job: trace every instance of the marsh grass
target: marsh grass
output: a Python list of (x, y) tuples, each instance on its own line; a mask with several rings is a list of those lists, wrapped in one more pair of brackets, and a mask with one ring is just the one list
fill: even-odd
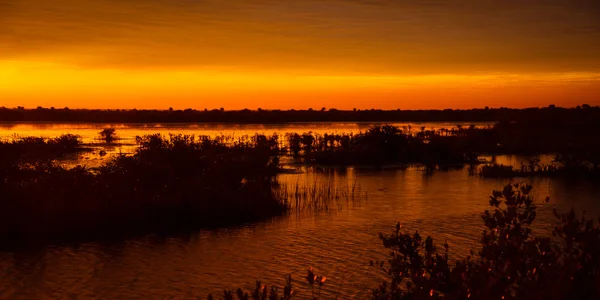
[(96, 170), (80, 166), (65, 168), (53, 161), (40, 160), (29, 162), (19, 160), (8, 163), (0, 170), (0, 222), (0, 245), (9, 247), (20, 244), (39, 244), (84, 239), (109, 238), (161, 231), (167, 232), (206, 226), (223, 226), (257, 220), (285, 213), (289, 208), (273, 191), (280, 168), (277, 157), (268, 139), (257, 138), (250, 141), (233, 145), (225, 145), (218, 140), (180, 135), (163, 136), (153, 135), (137, 138), (138, 148), (133, 155), (115, 157)]

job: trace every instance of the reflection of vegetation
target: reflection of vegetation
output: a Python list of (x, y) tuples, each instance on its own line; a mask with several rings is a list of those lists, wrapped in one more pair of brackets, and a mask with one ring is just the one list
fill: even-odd
[[(598, 299), (600, 292), (597, 285), (600, 280), (600, 227), (591, 220), (577, 217), (572, 210), (566, 214), (555, 213), (557, 222), (553, 230), (553, 237), (534, 236), (531, 228), (536, 218), (537, 206), (530, 195), (531, 185), (507, 185), (502, 191), (494, 191), (489, 201), (491, 208), (481, 215), (486, 229), (482, 234), (480, 250), (476, 253), (472, 251), (470, 255), (451, 266), (448, 257), (449, 246), (446, 242), (440, 250), (432, 237), (423, 238), (418, 232), (412, 234), (405, 232), (399, 223), (391, 234), (380, 234), (384, 247), (391, 251), (386, 261), (371, 261), (371, 264), (382, 270), (388, 278), (372, 290), (372, 299), (503, 299)], [(321, 294), (313, 292), (315, 284), (320, 288), (325, 281), (323, 277), (317, 276), (310, 270), (306, 279), (312, 291), (311, 299), (318, 299)], [(246, 298), (244, 293), (238, 294), (238, 299), (289, 299), (285, 298), (266, 298), (266, 286), (257, 283), (257, 292)], [(228, 299), (226, 291), (224, 299)]]

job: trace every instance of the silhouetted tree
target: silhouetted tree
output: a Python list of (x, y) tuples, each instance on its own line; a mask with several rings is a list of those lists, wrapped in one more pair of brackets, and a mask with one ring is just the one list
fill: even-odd
[(99, 132), (99, 134), (100, 138), (106, 142), (108, 143), (112, 143), (117, 137), (116, 134), (116, 129), (114, 128), (106, 128)]

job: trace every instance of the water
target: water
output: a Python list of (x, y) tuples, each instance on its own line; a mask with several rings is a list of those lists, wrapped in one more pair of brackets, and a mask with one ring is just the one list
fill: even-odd
[[(160, 237), (151, 236), (117, 243), (90, 243), (66, 246), (51, 246), (36, 251), (0, 253), (0, 299), (197, 299), (204, 299), (209, 291), (220, 294), (223, 288), (250, 287), (257, 278), (268, 284), (284, 284), (283, 275), (292, 274), (300, 299), (308, 298), (310, 291), (303, 279), (309, 266), (328, 278), (323, 293), (327, 299), (339, 294), (339, 299), (368, 298), (368, 289), (381, 278), (382, 273), (369, 265), (369, 260), (385, 258), (385, 251), (377, 237), (379, 232), (388, 232), (399, 220), (406, 229), (417, 230), (424, 235), (432, 235), (440, 244), (447, 239), (453, 259), (465, 256), (471, 248), (477, 249), (478, 240), (483, 229), (480, 214), (488, 205), (488, 197), (493, 189), (502, 188), (508, 181), (469, 176), (467, 169), (439, 172), (428, 175), (416, 168), (375, 170), (350, 168), (346, 170), (309, 170), (296, 174), (282, 174), (280, 180), (289, 184), (333, 181), (338, 186), (357, 184), (368, 197), (345, 202), (326, 211), (303, 211), (262, 222), (235, 227), (201, 231), (188, 236)], [(551, 209), (567, 210), (574, 206), (578, 211), (586, 210), (590, 216), (600, 216), (599, 187), (593, 183), (543, 179), (526, 180), (534, 186), (533, 194), (540, 202), (549, 195), (551, 202), (539, 210), (537, 233), (547, 233), (552, 220)], [(250, 126), (212, 128), (207, 125), (198, 128), (170, 126), (156, 127), (119, 127), (118, 134), (129, 137), (145, 132), (178, 132), (253, 133), (257, 131), (331, 131), (360, 130), (361, 126), (349, 124), (299, 124), (282, 127)], [(49, 125), (44, 129), (29, 130), (37, 135), (54, 136), (66, 128), (90, 142), (103, 125)], [(3, 128), (0, 135), (8, 137), (13, 131), (23, 135), (33, 125), (17, 125), (11, 129)], [(502, 161), (517, 162), (515, 157), (499, 157)]]

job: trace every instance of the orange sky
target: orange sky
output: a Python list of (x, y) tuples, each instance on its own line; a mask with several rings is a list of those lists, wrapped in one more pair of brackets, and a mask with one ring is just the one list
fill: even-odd
[(406, 109), (427, 108), (515, 107), (557, 105), (600, 104), (600, 4), (595, 0), (465, 1), (405, 0), (401, 1), (383, 0), (90, 0), (0, 0), (0, 106), (114, 108), (283, 108), (304, 108), (313, 107)]

